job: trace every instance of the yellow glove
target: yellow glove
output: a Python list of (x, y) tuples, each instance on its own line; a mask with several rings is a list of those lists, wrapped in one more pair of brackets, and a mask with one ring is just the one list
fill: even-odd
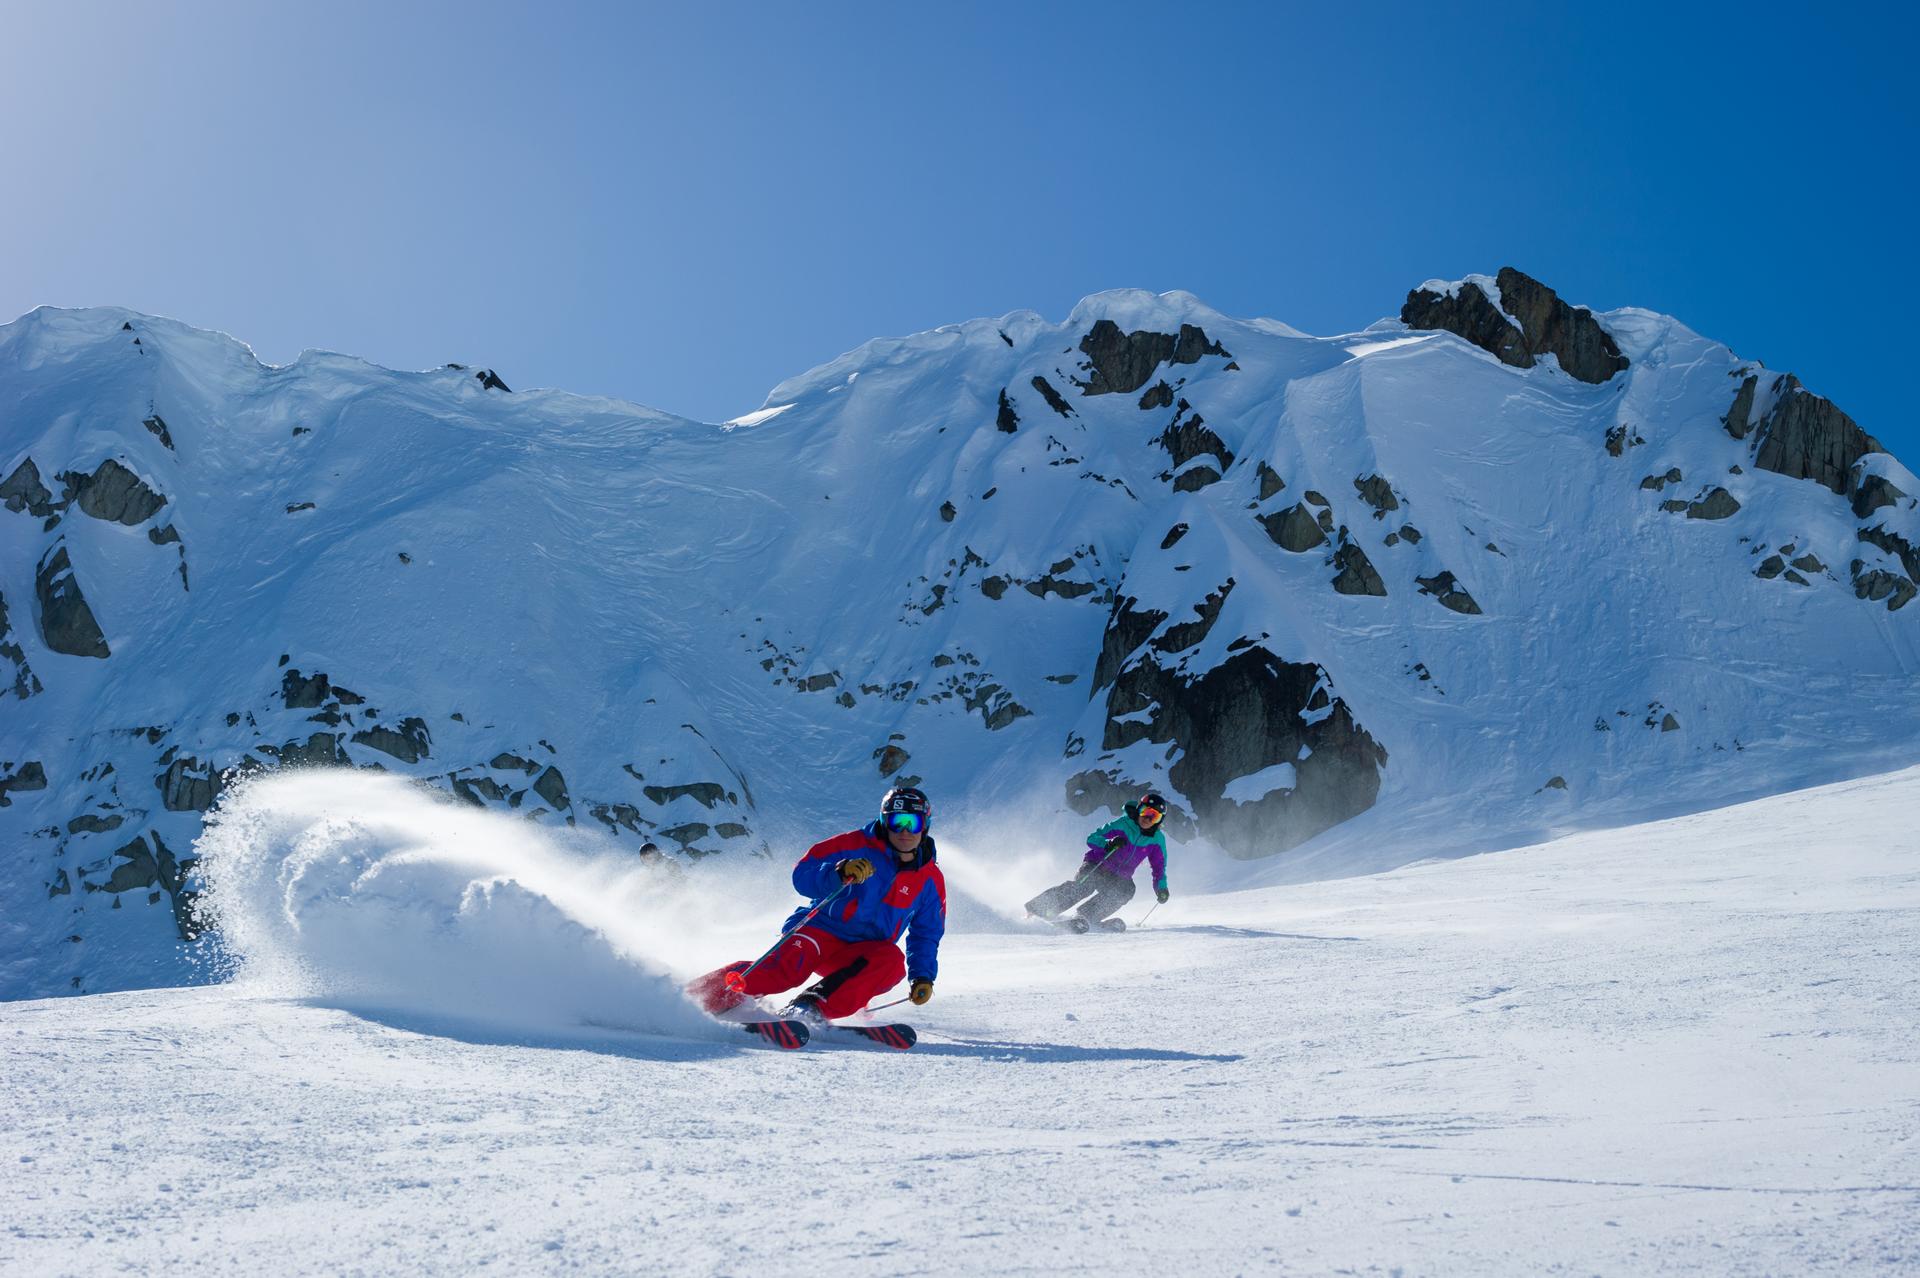
[(852, 884), (860, 884), (870, 878), (874, 872), (874, 866), (869, 859), (862, 857), (847, 860), (839, 865), (839, 874), (843, 881)]
[(933, 984), (931, 980), (919, 979), (912, 982), (910, 988), (910, 999), (915, 1006), (925, 1005), (933, 997)]

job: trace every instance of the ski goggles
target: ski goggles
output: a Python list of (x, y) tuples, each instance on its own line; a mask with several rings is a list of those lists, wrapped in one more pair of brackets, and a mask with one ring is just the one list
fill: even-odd
[(928, 824), (927, 817), (922, 814), (913, 812), (896, 812), (884, 815), (884, 826), (889, 833), (920, 834), (926, 831)]
[(1165, 814), (1163, 810), (1154, 807), (1150, 805), (1140, 805), (1137, 810), (1141, 818), (1149, 823), (1157, 823), (1163, 819)]

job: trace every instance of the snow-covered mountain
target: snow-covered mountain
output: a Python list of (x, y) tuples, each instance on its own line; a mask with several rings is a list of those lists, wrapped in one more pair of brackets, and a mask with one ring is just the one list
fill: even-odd
[[(652, 836), (690, 856), (793, 848), (866, 812), (886, 780), (924, 783), (949, 827), (1045, 847), (1149, 784), (1175, 799), (1176, 872), (1268, 881), (1381, 868), (1438, 853), (1691, 809), (1907, 763), (1920, 756), (1920, 608), (1920, 481), (1826, 399), (1659, 314), (1575, 309), (1517, 270), (1414, 289), (1397, 318), (1336, 338), (1219, 314), (1187, 294), (1100, 293), (1058, 324), (1026, 311), (871, 344), (775, 388), (762, 410), (719, 426), (555, 391), (514, 391), (489, 369), (399, 373), (327, 353), (267, 367), (234, 339), (119, 310), (35, 311), (0, 332), (0, 997), (192, 980), (193, 840), (232, 772), (297, 763), (354, 764), (426, 777), (463, 800), (633, 843)], [(1202, 871), (1206, 847), (1238, 860)]]

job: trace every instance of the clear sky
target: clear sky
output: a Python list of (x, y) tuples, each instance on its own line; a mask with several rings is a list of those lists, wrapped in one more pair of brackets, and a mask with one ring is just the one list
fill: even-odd
[(318, 346), (405, 368), (455, 361), (494, 365), (511, 384), (610, 394), (709, 420), (755, 409), (773, 384), (869, 339), (1027, 307), (1058, 319), (1084, 294), (1119, 286), (1190, 290), (1229, 314), (1273, 316), (1313, 333), (1347, 332), (1396, 311), (1421, 280), (1517, 265), (1581, 304), (1661, 309), (1829, 395), (1910, 462), (1920, 463), (1912, 383), (1916, 129), (1912, 6), (1294, 4), (834, 3), (24, 3), (0, 0), (0, 319), (42, 304), (119, 304), (234, 333), (276, 363)]

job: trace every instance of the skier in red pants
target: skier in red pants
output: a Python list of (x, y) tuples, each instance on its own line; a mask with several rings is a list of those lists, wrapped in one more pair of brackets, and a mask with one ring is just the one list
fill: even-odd
[[(932, 805), (920, 790), (904, 787), (890, 790), (882, 801), (880, 820), (814, 845), (793, 869), (793, 885), (809, 902), (787, 919), (784, 939), (760, 962), (739, 961), (697, 978), (687, 992), (709, 1013), (722, 1013), (752, 998), (793, 989), (812, 975), (822, 978), (794, 999), (786, 1013), (817, 1022), (848, 1018), (907, 976), (912, 1000), (918, 1006), (931, 1000), (946, 912), (945, 887), (929, 829)], [(904, 956), (896, 943), (904, 930), (908, 933)]]

